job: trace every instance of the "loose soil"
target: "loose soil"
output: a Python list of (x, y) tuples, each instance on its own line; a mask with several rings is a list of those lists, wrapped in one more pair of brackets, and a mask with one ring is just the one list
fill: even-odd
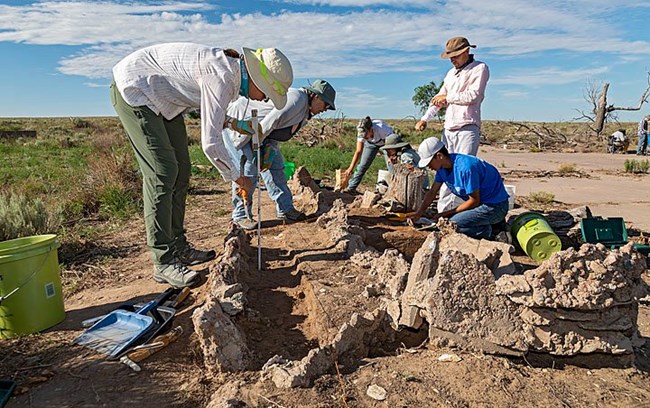
[[(60, 251), (76, 252), (77, 262), (86, 265), (87, 277), (62, 271), (70, 293), (66, 298), (66, 321), (43, 333), (0, 342), (0, 378), (14, 378), (19, 386), (7, 407), (168, 407), (204, 407), (222, 385), (237, 383), (241, 399), (250, 406), (317, 407), (542, 406), (610, 406), (625, 407), (650, 406), (650, 345), (636, 351), (637, 368), (615, 368), (610, 363), (595, 364), (530, 355), (525, 359), (504, 358), (429, 345), (421, 346), (423, 333), (403, 332), (398, 343), (371, 349), (367, 358), (317, 379), (313, 387), (305, 389), (278, 389), (269, 381), (261, 381), (259, 370), (274, 354), (298, 361), (312, 348), (328, 343), (353, 313), (371, 311), (380, 305), (379, 298), (360, 295), (373, 278), (369, 275), (370, 265), (349, 266), (348, 258), (311, 219), (301, 223), (285, 224), (274, 219), (276, 209), (263, 191), (263, 270), (257, 273), (253, 257), (244, 281), (248, 287), (246, 312), (237, 318), (254, 358), (249, 371), (207, 378), (202, 355), (194, 336), (191, 313), (205, 299), (205, 277), (215, 262), (195, 267), (204, 276), (173, 322), (185, 330), (180, 340), (141, 363), (142, 372), (136, 373), (122, 363), (106, 361), (91, 351), (72, 344), (84, 319), (107, 313), (123, 302), (151, 300), (166, 287), (151, 280), (151, 263), (145, 244), (142, 220), (133, 220), (114, 233), (108, 233), (91, 245)], [(587, 204), (595, 215), (622, 216), (634, 229), (650, 231), (646, 189), (650, 176), (631, 176), (622, 172), (625, 155), (517, 152), (483, 147), (479, 155), (496, 165), (521, 196), (537, 191), (549, 191), (564, 209)], [(195, 186), (189, 199), (186, 223), (190, 240), (199, 247), (221, 249), (228, 225), (228, 186)], [(349, 219), (363, 227), (366, 244), (380, 251), (396, 247), (409, 262), (428, 234), (382, 218), (376, 210), (351, 209)], [(638, 324), (642, 336), (650, 338), (650, 309), (646, 303), (640, 305)], [(366, 389), (373, 383), (387, 390), (387, 399), (381, 403), (366, 396)], [(577, 174), (556, 174), (561, 163), (575, 164)], [(463, 359), (458, 362), (438, 362), (439, 355), (453, 352)], [(533, 172), (551, 172), (542, 178), (531, 177)], [(76, 288), (69, 285), (72, 280), (78, 280)], [(256, 243), (255, 234), (251, 233), (253, 248)], [(342, 196), (349, 203), (352, 197)]]

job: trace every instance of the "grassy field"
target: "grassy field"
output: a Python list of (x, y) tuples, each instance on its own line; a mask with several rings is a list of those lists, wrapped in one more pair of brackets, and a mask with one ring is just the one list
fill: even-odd
[[(141, 206), (141, 186), (135, 159), (118, 119), (114, 117), (96, 118), (44, 118), (0, 119), (0, 130), (36, 130), (37, 138), (0, 139), (0, 177), (3, 181), (0, 191), (0, 239), (10, 239), (20, 230), (36, 233), (53, 232), (75, 237), (89, 234), (83, 221), (90, 220), (116, 224), (139, 213)], [(286, 161), (294, 162), (297, 166), (306, 166), (314, 177), (333, 184), (335, 169), (348, 167), (356, 145), (356, 119), (314, 119), (293, 140), (280, 144)], [(515, 148), (534, 151), (549, 149), (571, 149), (575, 151), (604, 150), (604, 143), (589, 136), (585, 125), (576, 123), (556, 123), (552, 124), (485, 121), (482, 128), (484, 142), (495, 145), (508, 144)], [(198, 119), (187, 119), (194, 184), (221, 178), (202, 152), (200, 144), (200, 127)], [(386, 120), (409, 142), (417, 144), (425, 138), (442, 133), (442, 122), (432, 122), (424, 133), (413, 131), (414, 119)], [(376, 179), (377, 171), (385, 166), (383, 159), (378, 157), (362, 182), (370, 186)], [(629, 134), (635, 134), (636, 123), (609, 124), (604, 133), (609, 134), (619, 128), (626, 128)], [(33, 223), (43, 223), (30, 229), (23, 225), (19, 228), (7, 225), (20, 217), (33, 219)], [(46, 210), (46, 217), (37, 215)]]

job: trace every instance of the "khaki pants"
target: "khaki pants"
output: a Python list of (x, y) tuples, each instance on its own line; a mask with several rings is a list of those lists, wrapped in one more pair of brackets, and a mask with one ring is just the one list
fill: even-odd
[(144, 219), (148, 244), (155, 264), (168, 264), (173, 262), (176, 248), (181, 249), (187, 245), (183, 227), (186, 199), (191, 169), (186, 128), (181, 114), (169, 121), (145, 106), (131, 107), (122, 97), (114, 83), (110, 86), (111, 102), (124, 127), (136, 156), (143, 178)]

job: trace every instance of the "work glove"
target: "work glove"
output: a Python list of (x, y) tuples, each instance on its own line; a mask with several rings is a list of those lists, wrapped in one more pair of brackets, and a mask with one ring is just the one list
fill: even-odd
[[(241, 120), (231, 119), (228, 124), (228, 127), (237, 132), (241, 134), (248, 135), (252, 136), (254, 132), (253, 129), (253, 125), (251, 120)], [(260, 124), (258, 124), (258, 134), (262, 139), (262, 128)]]

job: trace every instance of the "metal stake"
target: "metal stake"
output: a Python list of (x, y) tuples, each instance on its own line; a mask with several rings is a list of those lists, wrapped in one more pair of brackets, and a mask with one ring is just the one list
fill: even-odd
[(260, 188), (262, 179), (261, 176), (261, 155), (260, 136), (258, 132), (258, 120), (257, 116), (258, 112), (255, 108), (251, 111), (252, 115), (252, 119), (251, 119), (253, 130), (252, 145), (257, 157), (257, 231), (258, 229), (257, 238), (257, 257), (258, 271), (262, 271), (261, 261), (262, 263), (261, 248), (261, 188)]

